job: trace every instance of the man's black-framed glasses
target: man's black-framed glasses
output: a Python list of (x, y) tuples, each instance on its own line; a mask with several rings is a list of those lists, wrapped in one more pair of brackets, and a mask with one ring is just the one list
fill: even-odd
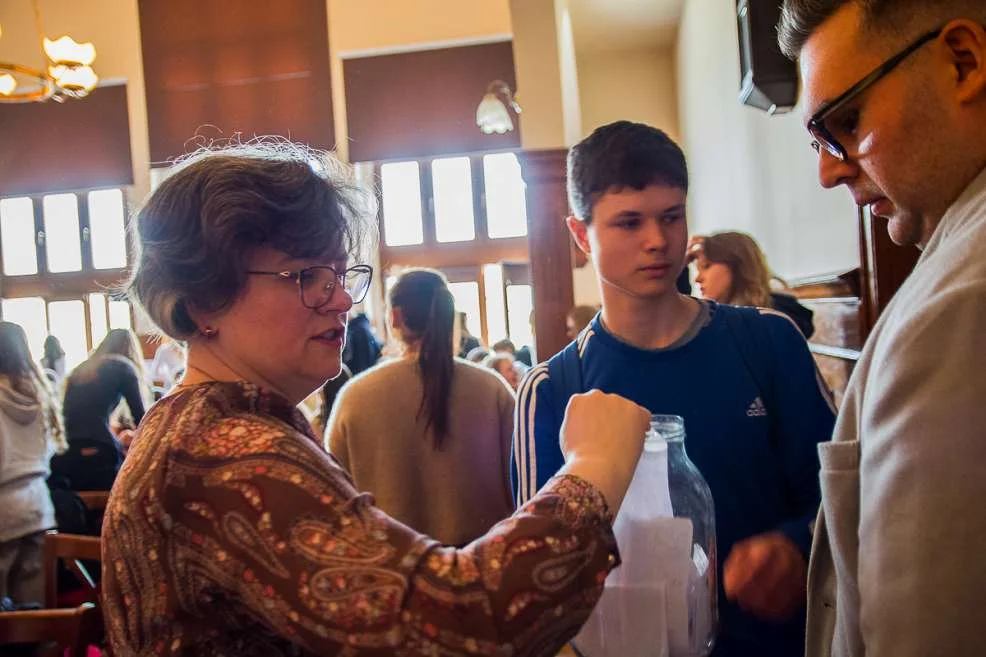
[(945, 28), (941, 27), (925, 34), (860, 80), (845, 92), (821, 108), (808, 120), (807, 129), (813, 138), (812, 146), (818, 153), (822, 148), (841, 161), (848, 159), (848, 153), (845, 148), (835, 137), (826, 125), (825, 121), (896, 68), (910, 55), (926, 44), (938, 37)]
[(247, 274), (274, 276), (297, 282), (302, 303), (306, 307), (312, 309), (320, 308), (331, 301), (334, 291), (340, 284), (352, 299), (354, 304), (363, 301), (369, 289), (373, 271), (370, 265), (355, 265), (338, 274), (332, 266), (314, 266), (295, 271), (283, 271), (277, 272), (269, 271), (247, 270)]

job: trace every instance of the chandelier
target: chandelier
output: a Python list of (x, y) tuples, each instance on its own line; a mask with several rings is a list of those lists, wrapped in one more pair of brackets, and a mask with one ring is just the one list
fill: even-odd
[[(44, 67), (39, 69), (19, 64), (0, 61), (0, 103), (21, 103), (45, 101), (49, 99), (62, 102), (67, 98), (84, 98), (97, 85), (98, 78), (91, 66), (97, 54), (92, 43), (78, 43), (68, 36), (63, 36), (53, 41), (44, 35), (40, 11), (36, 0), (31, 0), (39, 43), (45, 62)], [(2, 27), (0, 27), (0, 38), (2, 38)]]

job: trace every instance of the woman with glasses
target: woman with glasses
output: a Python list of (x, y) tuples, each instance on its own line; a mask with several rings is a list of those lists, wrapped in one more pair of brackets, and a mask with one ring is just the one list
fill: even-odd
[[(244, 146), (192, 156), (153, 193), (135, 220), (138, 256), (130, 287), (134, 298), (163, 332), (188, 344), (188, 368), (182, 383), (147, 412), (110, 496), (103, 528), (103, 598), (106, 627), (115, 655), (385, 655), (396, 654), (553, 655), (577, 631), (600, 594), (605, 574), (619, 561), (610, 525), (639, 459), (648, 412), (618, 397), (596, 392), (572, 398), (560, 438), (568, 460), (558, 476), (524, 507), (463, 550), (450, 549), (383, 514), (324, 450), (296, 405), (339, 371), (348, 310), (366, 295), (371, 269), (351, 264), (366, 223), (365, 194), (351, 184), (336, 163), (304, 148), (283, 144)], [(384, 410), (393, 400), (380, 398), (377, 407)]]
[(455, 305), (444, 276), (434, 270), (416, 269), (401, 273), (389, 294), (390, 322), (403, 354), (364, 373), (345, 388), (338, 399), (326, 431), (327, 445), (332, 455), (349, 471), (357, 488), (373, 493), (380, 508), (401, 522), (448, 545), (465, 545), (483, 534), (495, 523), (513, 512), (508, 466), (513, 429), (514, 395), (503, 380), (488, 369), (456, 358), (453, 352)]

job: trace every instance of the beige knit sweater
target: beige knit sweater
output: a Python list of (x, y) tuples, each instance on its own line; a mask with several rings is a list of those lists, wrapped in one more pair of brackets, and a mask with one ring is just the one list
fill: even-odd
[(449, 431), (441, 451), (435, 450), (432, 430), (425, 430), (425, 416), (417, 417), (423, 394), (420, 371), (415, 359), (398, 359), (373, 367), (351, 381), (340, 391), (326, 429), (326, 445), (333, 456), (350, 472), (358, 489), (372, 493), (383, 511), (412, 528), (449, 545), (462, 545), (484, 534), (491, 526), (513, 512), (509, 480), (509, 455), (513, 428), (514, 396), (505, 381), (492, 371), (456, 358), (452, 380)]

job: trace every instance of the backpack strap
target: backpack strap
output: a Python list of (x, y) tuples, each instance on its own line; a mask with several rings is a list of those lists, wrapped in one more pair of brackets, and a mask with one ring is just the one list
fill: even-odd
[(583, 381), (579, 351), (579, 338), (569, 343), (559, 354), (548, 360), (548, 371), (552, 394), (552, 404), (559, 426), (563, 420), (568, 402), (572, 395), (583, 392)]
[(756, 385), (766, 408), (770, 422), (770, 437), (771, 445), (776, 447), (779, 441), (774, 417), (776, 408), (771, 346), (762, 322), (758, 308), (724, 306), (720, 305), (717, 310), (723, 313), (725, 320), (745, 367)]

